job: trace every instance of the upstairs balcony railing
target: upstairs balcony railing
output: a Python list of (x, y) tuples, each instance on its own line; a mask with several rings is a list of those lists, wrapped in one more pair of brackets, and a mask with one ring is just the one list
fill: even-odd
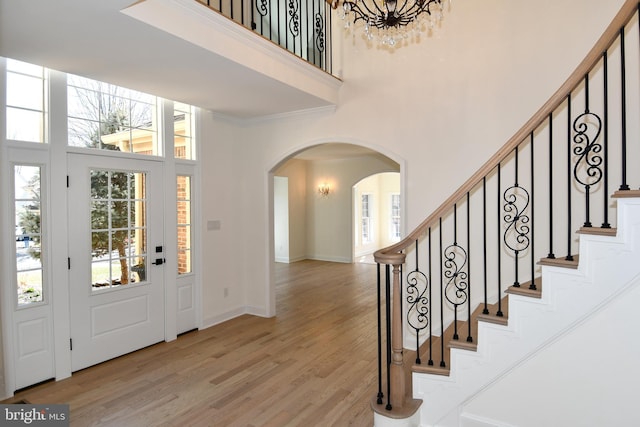
[(406, 374), (405, 364), (411, 364), (413, 372), (449, 375), (449, 348), (475, 350), (477, 343), (476, 319), (498, 323), (507, 316), (506, 294), (538, 295), (543, 286), (539, 264), (577, 268), (578, 233), (616, 235), (615, 199), (623, 197), (640, 197), (640, 167), (640, 128), (638, 118), (640, 106), (640, 28), (638, 21), (640, 2), (628, 0), (598, 42), (572, 75), (534, 116), (479, 170), (401, 242), (375, 253), (378, 269), (379, 388), (375, 408), (376, 412), (397, 418), (415, 411), (419, 403), (411, 399), (411, 376)]
[(327, 72), (332, 74), (332, 38), (331, 5), (325, 0), (196, 0), (230, 19), (248, 28), (301, 58)]

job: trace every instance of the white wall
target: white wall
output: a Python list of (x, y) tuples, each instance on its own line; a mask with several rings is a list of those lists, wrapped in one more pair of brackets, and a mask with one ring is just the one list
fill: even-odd
[[(244, 155), (235, 142), (236, 126), (209, 114), (202, 114), (201, 130), (204, 138), (201, 142), (202, 172), (201, 198), (202, 202), (202, 275), (203, 279), (202, 294), (203, 326), (208, 326), (242, 313), (246, 306), (246, 289), (241, 260), (244, 256), (240, 237), (243, 233), (243, 225), (238, 212), (245, 210), (247, 205), (240, 195), (247, 193), (243, 188), (242, 175), (235, 166)], [(220, 230), (208, 230), (208, 221), (220, 221)]]
[(275, 261), (289, 263), (289, 214), (288, 177), (274, 176), (274, 243)]
[(291, 159), (284, 164), (275, 172), (277, 176), (287, 177), (289, 181), (288, 202), (288, 231), (289, 257), (288, 262), (295, 262), (306, 258), (306, 244), (307, 212), (306, 197), (308, 189), (306, 174), (306, 161), (297, 159)]

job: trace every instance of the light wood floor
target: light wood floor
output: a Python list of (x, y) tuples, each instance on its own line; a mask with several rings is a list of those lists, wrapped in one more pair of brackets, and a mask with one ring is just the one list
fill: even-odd
[(201, 331), (188, 333), (169, 343), (161, 343), (73, 374), (69, 379), (43, 384), (18, 393), (12, 400), (26, 399), (30, 403), (70, 403), (71, 426), (117, 426), (121, 427), (152, 426), (373, 426), (373, 415), (369, 404), (377, 389), (376, 353), (375, 264), (345, 264), (303, 260), (294, 264), (277, 264), (277, 317), (268, 319), (247, 315)]

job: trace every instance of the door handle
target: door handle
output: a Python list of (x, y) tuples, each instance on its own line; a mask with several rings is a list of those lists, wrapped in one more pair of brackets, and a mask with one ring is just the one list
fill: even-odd
[(154, 262), (151, 263), (154, 265), (161, 265), (166, 262), (165, 258), (156, 258)]

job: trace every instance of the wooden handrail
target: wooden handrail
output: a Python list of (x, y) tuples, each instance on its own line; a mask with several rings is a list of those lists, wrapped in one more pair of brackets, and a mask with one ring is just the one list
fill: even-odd
[(404, 263), (405, 255), (401, 252), (409, 247), (421, 236), (427, 231), (428, 227), (432, 225), (469, 192), (505, 158), (535, 130), (565, 100), (568, 94), (584, 80), (584, 76), (592, 70), (602, 56), (618, 37), (620, 29), (628, 23), (640, 7), (638, 0), (627, 0), (606, 30), (585, 58), (565, 82), (551, 97), (526, 123), (523, 127), (519, 130), (475, 173), (413, 231), (401, 241), (393, 245), (379, 250), (374, 253), (374, 258), (378, 263), (396, 265)]

